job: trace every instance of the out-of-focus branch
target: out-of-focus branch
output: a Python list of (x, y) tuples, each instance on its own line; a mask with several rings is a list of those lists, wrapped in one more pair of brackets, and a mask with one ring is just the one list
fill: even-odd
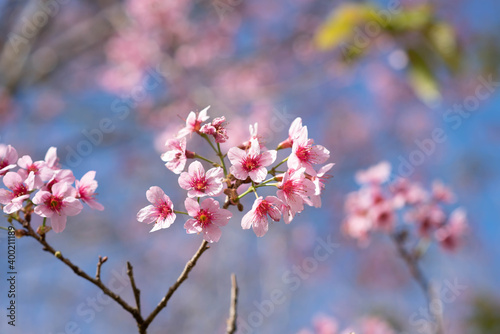
[(133, 268), (129, 261), (128, 263), (127, 261), (127, 274), (129, 277), (134, 295), (138, 312), (141, 314), (140, 292), (136, 285), (133, 272)]
[(238, 291), (238, 287), (235, 274), (233, 273), (231, 276), (231, 286), (232, 284), (231, 293), (231, 302), (230, 306), (229, 317), (227, 320), (227, 326), (226, 333), (228, 334), (232, 334), (236, 333), (237, 327), (237, 309)]
[(435, 300), (436, 296), (435, 290), (423, 273), (418, 264), (418, 260), (420, 255), (416, 252), (416, 256), (405, 248), (405, 244), (407, 233), (403, 231), (392, 236), (392, 239), (396, 246), (399, 254), (406, 264), (409, 269), (411, 274), (423, 291), (427, 300), (429, 311), (432, 315), (437, 323), (436, 330), (436, 334), (444, 334), (443, 323), (442, 311), (436, 311), (434, 307), (432, 307), (432, 301)]

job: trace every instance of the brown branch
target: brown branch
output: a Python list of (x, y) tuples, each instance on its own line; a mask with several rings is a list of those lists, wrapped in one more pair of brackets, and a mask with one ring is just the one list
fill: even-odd
[(184, 269), (181, 274), (178, 278), (176, 282), (171, 286), (166, 294), (157, 306), (148, 317), (144, 320), (143, 325), (146, 329), (154, 319), (159, 313), (162, 309), (166, 307), (169, 300), (182, 283), (187, 279), (188, 275), (195, 265), (196, 265), (197, 261), (201, 256), (209, 247), (207, 241), (203, 240), (203, 241), (197, 251), (194, 255), (186, 264)]
[(133, 268), (131, 264), (127, 260), (127, 275), (129, 276), (136, 303), (137, 309), (139, 313), (140, 315), (141, 313), (140, 295), (140, 291), (136, 286), (133, 272)]
[(226, 333), (228, 334), (232, 334), (236, 333), (237, 327), (237, 311), (238, 291), (238, 287), (235, 274), (233, 273), (231, 276), (231, 281), (232, 285), (231, 292), (231, 302), (230, 306), (229, 317), (227, 320), (227, 326)]
[(97, 264), (96, 275), (95, 279), (99, 281), (102, 279), (100, 278), (101, 272), (101, 268), (102, 266), (107, 260), (108, 259), (107, 256), (103, 257), (99, 256), (98, 262)]
[[(35, 239), (44, 246), (43, 250), (52, 254), (73, 270), (75, 274), (85, 279), (100, 288), (102, 291), (116, 302), (132, 315), (138, 324), (143, 323), (143, 319), (136, 308), (132, 307), (119, 296), (112, 291), (105, 285), (101, 282), (100, 277), (93, 278), (76, 265), (62, 255), (60, 251), (56, 251), (45, 239), (34, 231), (29, 222), (17, 216), (17, 219), (27, 231), (27, 235)], [(100, 265), (98, 262), (98, 267), (96, 275), (100, 273), (100, 266), (105, 262), (104, 259), (100, 259)]]
[(404, 244), (407, 236), (405, 231), (399, 233), (392, 236), (392, 240), (393, 240), (397, 248), (398, 252), (401, 257), (405, 262), (409, 269), (411, 274), (415, 280), (419, 285), (423, 291), (426, 297), (429, 309), (429, 311), (435, 319), (437, 323), (436, 334), (444, 334), (443, 325), (443, 321), (441, 312), (436, 312), (431, 304), (436, 297), (434, 289), (425, 276), (418, 264), (419, 255), (415, 256), (409, 251), (405, 248)]

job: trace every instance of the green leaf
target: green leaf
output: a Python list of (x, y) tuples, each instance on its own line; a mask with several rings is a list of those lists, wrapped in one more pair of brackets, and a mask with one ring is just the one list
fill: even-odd
[(413, 90), (419, 99), (427, 105), (433, 105), (441, 100), (441, 96), (438, 83), (435, 76), (432, 71), (431, 68), (423, 58), (414, 50), (408, 50), (407, 53), (409, 57), (409, 70), (408, 74), (409, 78), (409, 82)]

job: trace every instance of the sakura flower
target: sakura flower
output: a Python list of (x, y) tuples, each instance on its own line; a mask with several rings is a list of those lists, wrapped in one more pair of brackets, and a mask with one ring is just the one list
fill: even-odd
[(451, 190), (447, 187), (440, 181), (434, 181), (432, 185), (432, 195), (435, 200), (446, 203), (453, 203), (455, 199), (455, 196)]
[(68, 169), (60, 169), (62, 170), (57, 170), (53, 171), (53, 173), (52, 177), (48, 182), (44, 188), (43, 190), (47, 190), (50, 191), (54, 184), (62, 182), (65, 182), (71, 184), (76, 181), (72, 171)]
[(77, 194), (77, 198), (81, 199), (82, 201), (86, 203), (92, 208), (100, 211), (105, 210), (103, 206), (95, 200), (96, 190), (98, 186), (98, 182), (95, 180), (95, 176), (96, 172), (94, 171), (89, 171), (84, 175), (80, 181), (76, 180), (75, 183)]
[(59, 159), (57, 155), (57, 148), (55, 147), (50, 147), (47, 152), (44, 159), (45, 164), (44, 165), (40, 172), (40, 176), (43, 181), (47, 181), (51, 179), (54, 175), (54, 173), (58, 171), (61, 167), (59, 163)]
[(224, 176), (222, 168), (218, 167), (209, 169), (206, 173), (202, 165), (199, 161), (193, 161), (188, 168), (188, 172), (181, 173), (178, 180), (180, 187), (188, 191), (188, 197), (193, 198), (193, 197), (216, 196), (220, 195), (223, 189), (223, 182)]
[(35, 188), (38, 189), (43, 186), (43, 181), (41, 175), (43, 170), (46, 166), (46, 161), (39, 161), (33, 162), (31, 156), (26, 155), (22, 157), (17, 161), (18, 166), (22, 168), (17, 172), (21, 175), (26, 179), (31, 172), (34, 176), (32, 179), (34, 183), (29, 186), (33, 189)]
[(362, 244), (366, 245), (368, 240), (368, 236), (369, 232), (373, 229), (373, 223), (371, 219), (364, 215), (353, 214), (348, 216), (345, 220), (342, 225), (342, 231), (347, 235), (354, 239), (356, 239)]
[(180, 174), (184, 168), (187, 160), (186, 151), (186, 138), (184, 137), (179, 139), (171, 139), (166, 142), (167, 151), (161, 155), (161, 159), (167, 162), (165, 165), (167, 168), (176, 174)]
[(200, 204), (195, 200), (191, 198), (187, 198), (185, 201), (185, 206), (188, 213), (193, 218), (188, 220), (185, 224), (184, 227), (189, 234), (198, 233), (203, 233), (204, 240), (211, 242), (218, 242), (221, 235), (220, 227), (226, 225), (232, 216), (231, 212), (228, 210), (220, 208), (219, 202), (211, 198), (204, 199)]
[(15, 148), (10, 145), (5, 146), (7, 145), (0, 144), (0, 176), (2, 176), (6, 174), (10, 169), (12, 169), (16, 167), (16, 163), (18, 159), (18, 154)]
[(421, 236), (426, 238), (430, 236), (431, 231), (435, 230), (445, 223), (446, 219), (446, 216), (440, 206), (433, 204), (427, 204), (421, 204), (417, 206), (412, 210), (408, 212), (405, 216), (406, 220), (416, 223), (418, 227), (418, 231)]
[(264, 200), (262, 196), (255, 200), (251, 210), (247, 213), (246, 213), (242, 219), (241, 225), (243, 229), (248, 229), (252, 226), (255, 233), (258, 237), (262, 237), (267, 233), (268, 229), (268, 220), (267, 216), (269, 216), (272, 220), (276, 222), (281, 219), (281, 207), (283, 206), (283, 202), (276, 197), (272, 196), (267, 196)]
[(186, 120), (186, 126), (178, 132), (177, 138), (181, 138), (186, 136), (191, 133), (196, 132), (200, 130), (202, 126), (202, 122), (206, 121), (209, 117), (207, 114), (207, 112), (210, 107), (211, 106), (208, 106), (197, 114), (195, 112), (191, 111), (188, 116)]
[(146, 207), (141, 209), (137, 215), (138, 222), (143, 222), (149, 224), (154, 222), (155, 224), (153, 228), (150, 232), (169, 227), (174, 222), (176, 215), (173, 208), (173, 204), (169, 197), (164, 192), (162, 189), (156, 186), (152, 186), (146, 193), (146, 197), (151, 204)]
[(454, 210), (451, 214), (447, 224), (436, 230), (435, 235), (436, 239), (445, 250), (452, 251), (456, 250), (460, 244), (460, 240), (467, 229), (467, 223), (466, 212), (461, 208), (459, 208)]
[(34, 174), (29, 175), (31, 180), (27, 180), (19, 174), (15, 172), (9, 172), (3, 177), (3, 182), (7, 188), (11, 190), (11, 191), (4, 189), (0, 189), (0, 203), (5, 205), (3, 211), (8, 214), (10, 214), (19, 211), (23, 206), (23, 201), (29, 198), (29, 193), (34, 189), (27, 184), (33, 184)]
[(391, 172), (391, 166), (387, 161), (383, 161), (363, 171), (358, 171), (355, 176), (356, 182), (359, 184), (382, 184), (388, 180)]
[(313, 145), (314, 141), (308, 138), (308, 131), (306, 126), (300, 130), (300, 132), (293, 141), (292, 152), (287, 161), (288, 168), (297, 170), (298, 169), (304, 167), (306, 172), (312, 176), (317, 175), (312, 165), (324, 163), (330, 156), (330, 152), (324, 147), (320, 145)]
[(259, 183), (263, 181), (267, 175), (267, 171), (266, 167), (272, 164), (276, 159), (277, 153), (274, 149), (260, 153), (260, 145), (257, 139), (253, 138), (251, 141), (250, 148), (246, 151), (236, 147), (229, 149), (228, 153), (228, 157), (232, 165), (230, 171), (237, 179), (244, 180), (250, 177), (255, 182)]
[(211, 135), (212, 135), (217, 143), (223, 143), (227, 141), (228, 137), (227, 133), (227, 129), (225, 127), (225, 117), (223, 116), (214, 119), (211, 124), (206, 124), (201, 127), (200, 132), (204, 134)]
[(293, 142), (295, 138), (299, 135), (303, 127), (302, 124), (302, 119), (298, 116), (292, 123), (289, 129), (289, 137), (284, 141), (279, 144), (277, 149), (291, 148), (293, 146)]
[[(309, 197), (310, 196), (315, 194), (315, 186), (313, 182), (305, 177), (305, 168), (301, 168), (297, 170), (290, 169), (285, 173), (281, 182), (278, 186), (277, 196), (287, 207), (292, 217), (297, 213), (300, 213), (304, 208), (304, 203), (308, 205), (312, 206), (313, 204)], [(288, 218), (285, 218), (285, 223), (289, 223)]]
[(394, 203), (396, 207), (400, 208), (406, 205), (418, 205), (426, 202), (429, 196), (427, 192), (417, 183), (413, 183), (406, 179), (400, 178), (389, 187), (393, 195)]
[(320, 168), (321, 169), (317, 172), (316, 176), (310, 177), (313, 182), (315, 186), (315, 190), (314, 194), (310, 196), (311, 201), (314, 207), (318, 208), (322, 206), (321, 199), (321, 193), (324, 188), (325, 188), (325, 184), (326, 180), (330, 178), (332, 176), (326, 174), (334, 165), (334, 163), (330, 163)]
[(51, 219), (51, 225), (53, 230), (57, 233), (61, 232), (66, 228), (67, 216), (74, 216), (80, 213), (83, 208), (82, 203), (74, 197), (75, 191), (67, 182), (58, 182), (51, 187), (51, 191), (40, 190), (35, 195), (32, 201), (36, 206), (34, 211), (37, 215)]

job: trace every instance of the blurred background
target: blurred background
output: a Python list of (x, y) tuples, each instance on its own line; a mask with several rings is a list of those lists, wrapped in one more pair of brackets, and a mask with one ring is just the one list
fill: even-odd
[[(445, 253), (433, 244), (423, 260), (423, 271), (451, 298), (443, 303), (446, 333), (500, 333), (499, 255), (500, 167), (499, 21), (500, 3), (490, 0), (477, 2), (457, 0), (425, 1), (413, 0), (363, 1), (159, 0), (60, 0), (0, 1), (0, 143), (13, 145), (21, 156), (27, 154), (40, 161), (49, 147), (56, 145), (62, 166), (72, 169), (78, 179), (91, 169), (97, 172), (99, 200), (106, 208), (102, 213), (88, 209), (70, 220), (64, 234), (49, 234), (49, 242), (89, 273), (94, 273), (98, 255), (110, 257), (103, 269), (103, 282), (120, 281), (127, 260), (133, 264), (147, 314), (157, 304), (200, 244), (202, 236), (186, 235), (181, 216), (169, 229), (149, 234), (150, 227), (136, 221), (136, 212), (148, 204), (144, 194), (151, 185), (160, 186), (180, 209), (186, 193), (178, 188), (176, 175), (167, 170), (160, 158), (165, 140), (181, 128), (188, 113), (211, 105), (208, 115), (227, 117), (230, 139), (225, 148), (248, 139), (248, 125), (256, 121), (270, 149), (286, 138), (292, 119), (300, 116), (315, 141), (332, 151), (333, 175), (324, 193), (322, 209), (308, 208), (289, 225), (274, 222), (264, 239), (240, 227), (240, 213), (224, 228), (221, 240), (208, 251), (150, 328), (148, 333), (223, 333), (228, 312), (231, 272), (236, 273), (240, 287), (240, 333), (295, 333), (310, 326), (319, 314), (335, 317), (343, 328), (366, 316), (376, 315), (390, 322), (398, 333), (422, 333), (418, 321), (427, 319), (424, 297), (387, 236), (375, 235), (364, 249), (341, 233), (344, 195), (356, 189), (354, 173), (384, 159), (392, 163), (395, 173), (405, 174), (427, 186), (437, 178), (452, 188), (468, 213), (470, 228), (465, 245), (456, 253)], [(10, 328), (4, 315), (0, 323), (1, 333), (136, 333), (134, 320), (120, 307), (101, 298), (100, 291), (47, 254), (30, 238), (17, 239), (18, 283), (18, 316), (16, 328)], [(306, 277), (298, 279), (292, 269), (313, 255), (319, 239), (333, 241), (339, 246)], [(284, 301), (267, 310), (264, 306), (275, 290), (284, 292)], [(188, 142), (188, 149), (209, 155), (209, 148), (195, 138)], [(128, 301), (133, 300), (129, 283), (115, 284)], [(6, 283), (2, 277), (2, 315), (6, 306)], [(433, 141), (435, 131), (444, 131), (444, 140)], [(0, 240), (5, 246), (6, 234), (0, 233)]]

